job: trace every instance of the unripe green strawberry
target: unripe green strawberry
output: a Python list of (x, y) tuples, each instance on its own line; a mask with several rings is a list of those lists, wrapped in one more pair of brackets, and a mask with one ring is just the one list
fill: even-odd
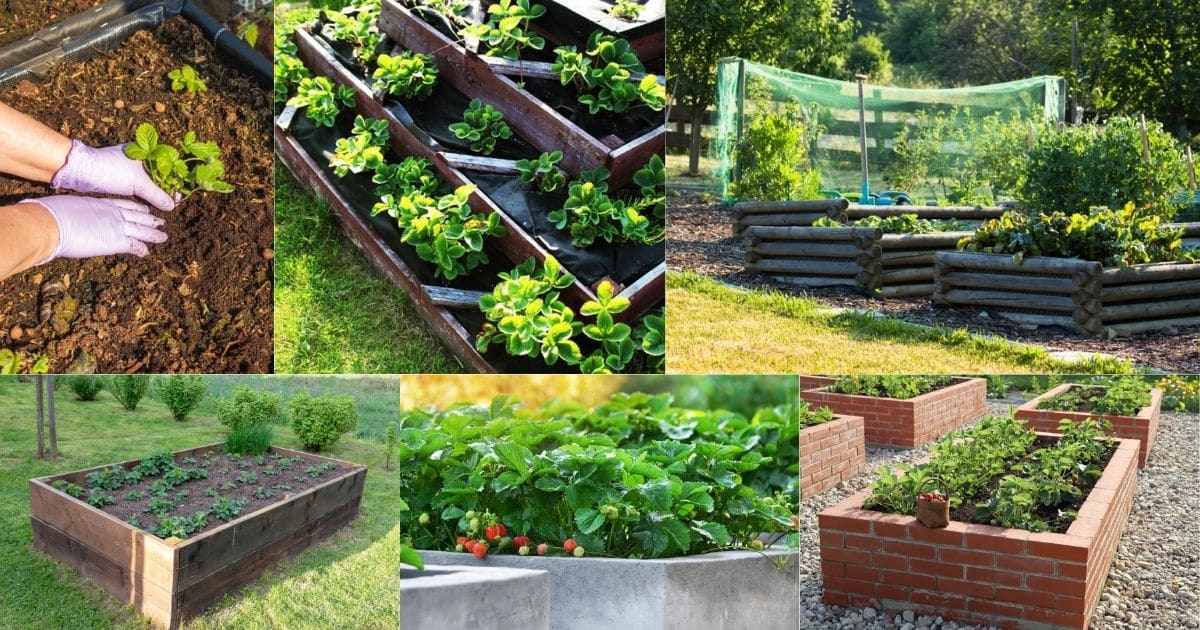
[(584, 547), (580, 546), (576, 546), (572, 552), (575, 557), (580, 558), (585, 555), (585, 551)]
[(473, 510), (470, 511), (466, 512), (465, 517), (466, 519), (470, 520), (475, 518), (477, 513)]
[(472, 518), (469, 522), (469, 531), (474, 532), (478, 531), (480, 527), (480, 522), (479, 518)]
[(509, 537), (505, 536), (500, 538), (499, 537), (498, 547), (498, 551), (504, 551), (508, 549), (513, 547), (513, 539)]
[(457, 545), (456, 543), (455, 551), (460, 553), (465, 551), (465, 547), (463, 543), (458, 543)]
[(430, 520), (430, 515), (427, 513), (422, 513), (418, 519), (419, 524), (423, 525), (427, 525)]
[(750, 542), (750, 547), (755, 550), (761, 550), (765, 547), (761, 539), (756, 539)]
[(524, 556), (528, 556), (530, 553), (530, 548), (528, 545), (524, 545), (519, 547), (518, 551), (519, 555)]

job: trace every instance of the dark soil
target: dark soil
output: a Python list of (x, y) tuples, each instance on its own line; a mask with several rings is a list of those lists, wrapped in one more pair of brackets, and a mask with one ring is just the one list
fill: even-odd
[[(970, 497), (964, 497), (960, 506), (951, 512), (951, 520), (962, 522), (979, 522), (975, 518), (977, 504), (986, 502), (994, 491), (999, 487), (1001, 479), (1006, 475), (1011, 473), (1021, 464), (1031, 460), (1033, 452), (1040, 449), (1053, 446), (1057, 440), (1053, 438), (1038, 436), (1024, 457), (1014, 463), (1005, 473), (993, 477), (984, 489)], [(1074, 519), (1063, 514), (1067, 512), (1076, 512), (1086, 500), (1095, 482), (1079, 486), (1081, 491), (1080, 495), (1055, 507), (1039, 506), (1034, 512), (1038, 518), (1049, 524), (1051, 532), (1066, 533)], [(1096, 464), (1101, 470), (1105, 468), (1116, 450), (1115, 444), (1110, 443), (1107, 449)]]
[[(208, 478), (187, 481), (168, 492), (167, 497), (176, 498), (181, 491), (186, 491), (186, 498), (178, 501), (172, 515), (189, 517), (198, 512), (208, 512), (217, 498), (205, 494), (206, 490), (214, 489), (220, 497), (245, 502), (238, 517), (247, 515), (266, 506), (279, 502), (329, 481), (353, 469), (340, 463), (335, 469), (318, 473), (314, 468), (326, 462), (314, 457), (269, 454), (261, 457), (246, 456), (236, 459), (218, 450), (208, 452), (212, 457), (195, 457), (195, 463), (179, 462), (184, 469), (203, 468), (208, 472)], [(150, 487), (159, 477), (147, 477), (135, 484), (128, 484), (110, 492), (118, 501), (101, 509), (126, 523), (136, 517), (138, 526), (149, 531), (158, 525), (160, 519), (146, 511), (151, 499)], [(192, 534), (192, 536), (220, 526), (227, 522), (210, 515), (204, 528)], [(143, 499), (131, 501), (124, 498), (131, 490), (147, 494)], [(310, 475), (308, 468), (314, 469)]]
[(0, 0), (0, 47), (10, 44), (51, 25), (104, 2), (106, 0)]
[(733, 234), (733, 210), (701, 193), (672, 191), (668, 198), (667, 248), (669, 268), (675, 271), (693, 271), (739, 287), (777, 290), (784, 293), (811, 298), (834, 307), (875, 311), (900, 319), (923, 325), (963, 328), (975, 333), (1001, 336), (1014, 341), (1043, 346), (1047, 349), (1105, 353), (1129, 359), (1139, 366), (1177, 373), (1200, 373), (1200, 326), (1150, 333), (1130, 338), (1107, 339), (1085, 337), (1058, 327), (1028, 327), (997, 317), (985, 317), (980, 309), (940, 306), (925, 298), (883, 300), (867, 296), (849, 288), (798, 288), (745, 270), (744, 250)]
[[(162, 213), (169, 242), (151, 246), (148, 258), (110, 257), (87, 260), (58, 260), (7, 279), (0, 294), (0, 347), (49, 356), (55, 372), (193, 372), (226, 373), (266, 372), (272, 369), (273, 295), (273, 214), (274, 192), (270, 134), (271, 102), (251, 79), (220, 63), (200, 29), (177, 17), (154, 32), (138, 32), (118, 50), (82, 63), (64, 64), (40, 84), (24, 82), (0, 95), (1, 100), (69, 136), (99, 147), (130, 141), (138, 124), (151, 121), (165, 140), (177, 144), (188, 129), (220, 145), (233, 194), (197, 193), (180, 203), (174, 212)], [(191, 64), (207, 82), (209, 91), (192, 96), (170, 92), (164, 75), (185, 64)], [(0, 178), (0, 205), (52, 193), (46, 185)]]

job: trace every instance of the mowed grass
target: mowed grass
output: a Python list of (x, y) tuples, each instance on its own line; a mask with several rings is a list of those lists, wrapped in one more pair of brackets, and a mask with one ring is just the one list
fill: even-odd
[[(28, 480), (35, 477), (137, 458), (157, 449), (176, 450), (223, 440), (224, 429), (209, 413), (198, 413), (184, 422), (174, 422), (165, 407), (151, 398), (144, 399), (135, 412), (126, 412), (109, 394), (102, 394), (96, 402), (77, 402), (64, 385), (56, 394), (60, 458), (52, 463), (36, 460), (35, 393), (32, 383), (19, 383), (14, 376), (0, 378), (0, 629), (57, 628), (148, 628), (148, 622), (85, 579), (33, 549), (29, 513)], [(224, 598), (217, 606), (184, 627), (191, 629), (357, 628), (394, 630), (398, 621), (397, 579), (400, 535), (396, 521), (400, 483), (394, 472), (383, 471), (384, 449), (381, 444), (346, 436), (326, 454), (332, 457), (370, 466), (360, 516), (331, 538), (272, 569), (250, 585)], [(288, 428), (277, 426), (274, 444), (297, 449), (301, 446)], [(338, 386), (351, 395), (354, 384), (340, 380)]]
[(667, 278), (668, 368), (671, 373), (1002, 373), (1125, 373), (1131, 369), (1124, 361), (1061, 361), (1050, 356), (1041, 348), (944, 328), (926, 328), (893, 319), (880, 319), (865, 315), (821, 313), (819, 302), (775, 292), (747, 290), (724, 285), (695, 273), (672, 273)]
[(376, 374), (462, 372), (462, 367), (419, 316), (404, 293), (381, 275), (347, 238), (326, 204), (305, 191), (286, 168), (276, 163), (276, 209), (275, 372), (292, 374), (325, 373)]

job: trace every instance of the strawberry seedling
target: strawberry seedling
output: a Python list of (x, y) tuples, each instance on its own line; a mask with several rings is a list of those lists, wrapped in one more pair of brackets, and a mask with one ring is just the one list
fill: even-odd
[(373, 209), (372, 214), (387, 213), (395, 218), (402, 231), (402, 242), (413, 246), (420, 258), (436, 265), (435, 274), (447, 280), (452, 280), (488, 262), (484, 244), (487, 237), (503, 237), (507, 232), (496, 213), (485, 215), (474, 212), (467, 200), (475, 189), (472, 184), (457, 188), (454, 192), (436, 198), (416, 192), (405, 196), (385, 195)]
[(568, 198), (563, 208), (549, 213), (548, 218), (559, 229), (567, 229), (572, 237), (572, 243), (577, 247), (588, 248), (598, 240), (609, 243), (620, 241), (636, 243), (648, 243), (657, 240), (650, 233), (651, 224), (635, 205), (628, 207), (624, 201), (611, 198), (608, 194), (608, 180), (610, 173), (602, 167), (582, 173), (581, 179), (570, 184)]
[(355, 102), (355, 94), (353, 89), (339, 85), (335, 87), (329, 79), (322, 76), (316, 77), (305, 77), (300, 80), (296, 91), (296, 95), (287, 101), (287, 105), (305, 108), (306, 116), (319, 126), (333, 127), (342, 106), (351, 107)]
[(520, 181), (527, 184), (535, 184), (538, 190), (548, 193), (558, 189), (566, 183), (565, 175), (557, 168), (557, 164), (562, 160), (563, 154), (560, 150), (541, 154), (537, 160), (522, 159), (517, 161), (515, 165), (519, 173)]
[(488, 104), (484, 104), (480, 99), (475, 98), (470, 103), (463, 116), (463, 122), (451, 124), (448, 128), (454, 133), (456, 138), (469, 142), (471, 151), (485, 155), (489, 155), (494, 151), (497, 140), (512, 138), (512, 131), (504, 120), (503, 114)]
[(659, 84), (657, 75), (646, 75), (636, 82), (632, 75), (643, 73), (645, 69), (630, 45), (626, 40), (597, 31), (590, 36), (585, 52), (580, 53), (575, 46), (565, 46), (555, 49), (556, 59), (551, 70), (558, 74), (562, 86), (573, 85), (579, 94), (578, 101), (587, 107), (590, 114), (595, 115), (603, 112), (618, 114), (642, 105), (658, 112), (664, 109), (666, 102), (666, 88)]
[(172, 91), (177, 92), (185, 91), (189, 94), (193, 94), (207, 91), (207, 85), (199, 76), (194, 68), (189, 65), (185, 65), (180, 68), (170, 71), (167, 76), (171, 82), (171, 87)]
[(220, 158), (221, 150), (215, 143), (199, 141), (194, 131), (188, 131), (178, 149), (170, 145), (160, 143), (157, 129), (151, 123), (143, 123), (137, 129), (134, 142), (125, 147), (126, 157), (143, 162), (152, 180), (168, 194), (179, 193), (185, 198), (198, 191), (230, 193), (234, 188), (225, 180), (225, 167)]
[(388, 124), (386, 120), (367, 119), (360, 115), (355, 120), (351, 137), (337, 139), (334, 153), (330, 160), (330, 165), (337, 176), (343, 177), (350, 173), (358, 174), (367, 171), (374, 171), (384, 165), (384, 151), (388, 142)]
[(531, 4), (530, 0), (500, 0), (488, 7), (488, 22), (469, 26), (463, 30), (463, 34), (478, 38), (486, 47), (485, 55), (516, 60), (520, 55), (520, 51), (526, 48), (541, 50), (545, 45), (545, 40), (530, 29), (530, 22), (546, 13), (545, 7), (539, 4)]
[(380, 54), (377, 60), (377, 67), (372, 76), (376, 79), (377, 85), (390, 95), (405, 99), (424, 100), (431, 95), (438, 78), (438, 69), (432, 56), (407, 51), (395, 56)]

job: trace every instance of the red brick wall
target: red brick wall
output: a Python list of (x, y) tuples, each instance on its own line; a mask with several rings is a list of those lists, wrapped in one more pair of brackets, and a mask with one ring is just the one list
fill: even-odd
[[(903, 400), (831, 393), (817, 388), (802, 389), (801, 396), (812, 405), (829, 407), (839, 414), (858, 415), (864, 417), (866, 441), (869, 445), (910, 448), (922, 445), (954, 429), (972, 423), (986, 412), (986, 379), (963, 379), (957, 383), (912, 399)], [(802, 386), (813, 377), (801, 377)], [(821, 388), (829, 384), (811, 380)]]
[(1156, 388), (1151, 389), (1151, 401), (1149, 405), (1140, 410), (1137, 416), (1097, 415), (1080, 412), (1069, 412), (1037, 409), (1038, 404), (1044, 400), (1081, 385), (1063, 384), (1021, 405), (1016, 412), (1016, 417), (1027, 420), (1027, 427), (1037, 431), (1057, 431), (1060, 420), (1067, 419), (1081, 421), (1091, 418), (1104, 418), (1113, 424), (1113, 434), (1121, 438), (1140, 440), (1139, 467), (1145, 467), (1158, 429), (1163, 395), (1163, 391)]
[(824, 491), (840, 482), (864, 471), (866, 467), (866, 452), (864, 438), (864, 420), (857, 416), (836, 416), (833, 421), (801, 430), (799, 438), (800, 460), (800, 495), (802, 499)]
[(862, 510), (868, 489), (819, 514), (820, 540), (825, 603), (842, 606), (870, 606), (887, 610), (914, 610), (920, 614), (935, 614), (962, 622), (997, 625), (1002, 628), (1085, 628), (1093, 614), (1131, 507), (1136, 484), (1137, 441), (1123, 440), (1080, 510), (1079, 516), (1065, 534), (1043, 533), (955, 522), (942, 529), (925, 529), (913, 517)]

